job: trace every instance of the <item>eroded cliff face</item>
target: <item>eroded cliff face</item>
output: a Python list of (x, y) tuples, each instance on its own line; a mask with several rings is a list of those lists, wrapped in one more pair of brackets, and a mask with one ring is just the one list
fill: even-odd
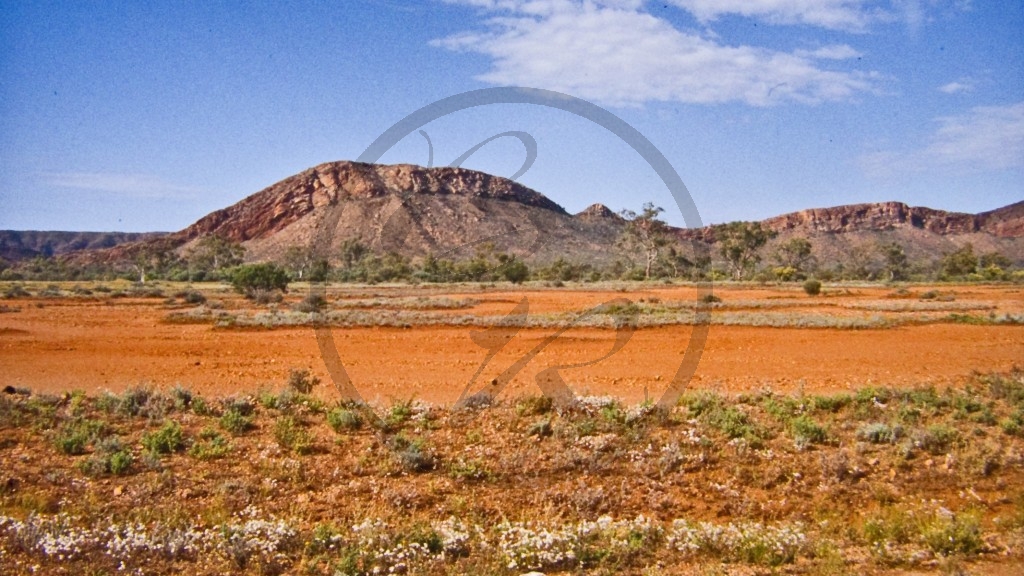
[(881, 231), (907, 226), (923, 229), (938, 234), (961, 234), (977, 232), (980, 225), (976, 216), (968, 214), (947, 212), (920, 207), (911, 207), (901, 202), (885, 202), (883, 203), (861, 204), (799, 211), (767, 219), (762, 224), (775, 231), (800, 230), (809, 233), (845, 233), (857, 231)]
[(333, 162), (319, 165), (275, 184), (227, 208), (213, 212), (177, 234), (187, 240), (209, 235), (217, 235), (240, 242), (267, 238), (314, 212), (317, 208), (345, 200), (368, 200), (390, 196), (404, 197), (417, 194), (506, 201), (543, 209), (567, 216), (563, 208), (541, 194), (507, 179), (460, 168), (427, 168), (411, 165), (379, 165), (349, 162)]

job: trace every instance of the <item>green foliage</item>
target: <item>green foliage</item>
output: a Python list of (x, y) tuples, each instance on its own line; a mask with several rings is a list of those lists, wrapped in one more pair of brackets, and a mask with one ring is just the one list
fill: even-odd
[(856, 439), (876, 444), (894, 444), (903, 434), (903, 429), (899, 426), (892, 426), (882, 423), (871, 423), (863, 425), (856, 431)]
[(246, 295), (247, 298), (254, 299), (260, 294), (277, 291), (287, 291), (287, 286), (290, 280), (287, 273), (281, 268), (274, 264), (266, 263), (242, 265), (233, 269), (231, 273), (231, 283), (235, 290)]
[(758, 251), (766, 244), (768, 240), (775, 236), (775, 232), (761, 227), (759, 222), (732, 222), (714, 227), (716, 241), (719, 245), (719, 251), (729, 264), (734, 279), (741, 280), (752, 271), (754, 267), (761, 259)]
[(312, 451), (313, 445), (313, 437), (305, 428), (298, 419), (290, 415), (286, 415), (277, 420), (274, 427), (274, 437), (279, 446), (283, 448), (299, 454), (306, 454)]
[(923, 430), (917, 430), (911, 437), (916, 447), (934, 454), (941, 454), (947, 451), (951, 446), (959, 437), (957, 430), (946, 425), (942, 424), (934, 424)]
[(205, 434), (201, 435), (202, 439), (191, 446), (188, 451), (189, 456), (201, 460), (214, 460), (222, 458), (230, 452), (232, 447), (229, 441), (221, 435), (214, 432), (211, 434)]
[(831, 396), (815, 396), (811, 398), (811, 405), (815, 410), (835, 413), (841, 410), (852, 402), (852, 397), (846, 394), (842, 394)]
[(791, 424), (791, 428), (794, 439), (798, 446), (809, 444), (824, 444), (828, 439), (828, 434), (824, 427), (823, 427), (807, 415), (801, 415), (794, 419)]
[(210, 280), (218, 278), (226, 269), (236, 266), (242, 263), (245, 252), (245, 248), (239, 243), (215, 235), (205, 237), (199, 240), (196, 245), (187, 251), (185, 257), (188, 264), (188, 280)]
[(788, 278), (782, 278), (783, 280), (796, 279), (801, 273), (806, 270), (812, 259), (812, 245), (810, 241), (802, 237), (794, 237), (781, 245), (775, 255), (776, 260), (779, 264), (781, 268), (792, 270), (792, 274), (787, 274)]
[(730, 439), (742, 438), (752, 446), (759, 447), (768, 435), (766, 430), (753, 421), (747, 414), (735, 406), (727, 405), (722, 397), (710, 392), (701, 391), (695, 394), (682, 396), (681, 402), (688, 407), (691, 416), (697, 418), (706, 424), (726, 435)]
[(974, 253), (972, 244), (968, 243), (959, 249), (945, 256), (942, 260), (941, 266), (943, 275), (948, 278), (960, 278), (965, 277), (976, 272), (978, 267), (978, 258)]
[(362, 415), (356, 410), (342, 407), (338, 407), (328, 412), (326, 418), (329, 425), (335, 432), (340, 433), (361, 428), (363, 421)]
[(650, 202), (646, 202), (643, 206), (640, 215), (628, 209), (620, 212), (620, 216), (625, 220), (626, 224), (618, 241), (618, 245), (628, 252), (639, 252), (642, 258), (644, 274), (642, 278), (650, 280), (652, 268), (657, 261), (660, 253), (670, 242), (667, 224), (659, 218), (664, 209), (656, 206)]
[(224, 411), (219, 420), (220, 427), (226, 431), (234, 435), (238, 435), (242, 434), (253, 427), (252, 418), (244, 414), (236, 407), (230, 407)]
[(101, 421), (85, 419), (75, 419), (64, 424), (57, 432), (53, 441), (55, 447), (62, 453), (70, 455), (84, 454), (89, 443), (93, 442), (100, 438), (105, 428), (105, 424)]
[(410, 439), (399, 433), (390, 440), (389, 445), (402, 469), (408, 472), (425, 472), (434, 468), (436, 464), (436, 458), (426, 448), (425, 442), (420, 438)]
[(804, 292), (810, 296), (816, 296), (820, 294), (822, 285), (820, 281), (816, 279), (809, 279), (803, 283)]
[(134, 461), (131, 451), (122, 445), (118, 437), (112, 436), (97, 442), (95, 453), (88, 458), (79, 462), (79, 469), (85, 474), (91, 476), (102, 476), (108, 474), (112, 474), (116, 476), (127, 474), (130, 470)]
[(149, 453), (153, 455), (163, 455), (182, 450), (184, 447), (184, 436), (181, 426), (176, 422), (172, 420), (167, 420), (159, 430), (145, 433), (142, 438), (142, 444)]
[(501, 264), (500, 270), (503, 277), (510, 282), (514, 284), (520, 284), (524, 281), (529, 278), (530, 272), (526, 264), (512, 256), (508, 256), (502, 261), (502, 257), (507, 255), (502, 255), (498, 257)]

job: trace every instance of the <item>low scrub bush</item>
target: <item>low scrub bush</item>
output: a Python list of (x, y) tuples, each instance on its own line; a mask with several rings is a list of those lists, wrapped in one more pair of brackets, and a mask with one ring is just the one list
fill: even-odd
[(185, 444), (183, 432), (181, 426), (176, 422), (172, 420), (167, 420), (159, 430), (145, 433), (142, 438), (142, 443), (146, 450), (153, 455), (164, 455), (179, 451), (183, 449)]
[(339, 407), (328, 412), (326, 417), (328, 423), (333, 430), (338, 433), (359, 429), (363, 423), (362, 415), (358, 411), (349, 408)]
[(292, 416), (286, 415), (277, 420), (274, 427), (274, 438), (280, 447), (298, 454), (306, 454), (312, 451), (313, 445), (313, 439), (310, 433), (305, 428), (299, 420)]

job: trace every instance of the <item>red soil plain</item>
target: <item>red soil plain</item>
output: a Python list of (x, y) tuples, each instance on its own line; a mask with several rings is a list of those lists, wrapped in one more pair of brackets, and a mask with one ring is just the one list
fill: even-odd
[[(824, 295), (809, 298), (799, 287), (715, 285), (713, 289), (723, 302), (712, 310), (705, 346), (688, 386), (730, 394), (759, 391), (826, 393), (851, 391), (864, 386), (957, 385), (974, 372), (1006, 371), (1024, 361), (1024, 326), (1012, 323), (954, 321), (950, 314), (976, 318), (1019, 317), (1024, 311), (1024, 289), (1014, 285), (871, 286), (826, 287)], [(3, 384), (51, 393), (82, 389), (90, 394), (142, 385), (167, 388), (178, 384), (205, 395), (228, 395), (284, 388), (290, 369), (309, 369), (326, 383), (316, 393), (327, 400), (340, 396), (331, 382), (312, 327), (224, 328), (211, 322), (169, 323), (169, 313), (191, 307), (157, 298), (116, 298), (97, 292), (91, 296), (11, 299), (0, 319), (0, 373)], [(472, 326), (415, 326), (409, 327), (334, 327), (334, 341), (350, 378), (365, 400), (383, 404), (412, 397), (442, 406), (455, 403), (489, 353), (471, 339)], [(418, 297), (463, 299), (471, 303), (461, 310), (443, 310), (444, 314), (499, 316), (508, 314), (525, 296), (531, 315), (579, 312), (620, 297), (637, 302), (694, 303), (700, 292), (693, 286), (635, 284), (602, 288), (574, 288), (442, 286), (330, 287), (328, 302), (375, 298), (385, 302)], [(577, 395), (611, 395), (629, 404), (659, 397), (678, 369), (695, 328), (688, 324), (637, 328), (621, 351), (591, 365), (560, 370), (561, 376)], [(534, 380), (538, 372), (551, 366), (588, 363), (608, 355), (617, 333), (612, 329), (569, 327), (518, 373), (501, 395), (509, 397), (540, 393)], [(561, 328), (522, 328), (480, 372), (471, 391), (478, 390)], [(886, 319), (894, 322), (879, 328), (841, 328), (757, 325), (774, 322), (779, 318)], [(223, 286), (209, 285), (198, 288), (230, 312), (268, 308), (247, 302)], [(307, 289), (295, 285), (279, 308), (285, 310), (303, 298)], [(184, 286), (162, 285), (167, 296)], [(732, 326), (719, 323), (726, 314), (733, 314)], [(923, 300), (931, 291), (941, 298)]]

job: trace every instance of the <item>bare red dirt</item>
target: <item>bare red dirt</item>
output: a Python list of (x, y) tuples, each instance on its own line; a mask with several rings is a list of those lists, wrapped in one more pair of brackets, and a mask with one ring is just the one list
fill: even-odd
[[(186, 386), (204, 394), (219, 395), (282, 387), (291, 368), (308, 368), (329, 383), (312, 328), (282, 328), (270, 330), (223, 329), (207, 324), (172, 324), (164, 321), (169, 308), (158, 299), (18, 299), (19, 311), (0, 315), (0, 382), (46, 392), (120, 390), (133, 385)], [(730, 393), (770, 388), (778, 391), (839, 392), (871, 385), (953, 384), (975, 371), (1005, 371), (1024, 360), (1024, 327), (1011, 325), (974, 325), (939, 323), (875, 329), (780, 328), (712, 325), (704, 351), (691, 385)], [(416, 327), (412, 328), (335, 328), (335, 343), (351, 377), (367, 401), (414, 397), (441, 404), (454, 403), (488, 353), (472, 341), (468, 327)], [(692, 332), (690, 325), (639, 329), (619, 353), (594, 365), (563, 370), (561, 375), (577, 394), (613, 395), (630, 402), (658, 397), (677, 369)], [(697, 293), (691, 288), (670, 287), (622, 294), (616, 291), (539, 291), (448, 294), (452, 298), (473, 297), (479, 304), (458, 314), (505, 314), (526, 294), (532, 313), (582, 310), (617, 297), (692, 300)], [(533, 376), (549, 366), (590, 362), (609, 353), (614, 337), (614, 330), (574, 328), (566, 331), (520, 372), (508, 391), (513, 394), (537, 392)], [(845, 312), (836, 303), (879, 302), (894, 291), (888, 288), (853, 289), (844, 297), (810, 299), (793, 289), (715, 289), (728, 302), (791, 302), (827, 314)], [(475, 388), (485, 384), (553, 333), (555, 328), (523, 330), (484, 368)], [(956, 290), (957, 303), (983, 302), (1002, 313), (1024, 309), (1024, 294), (1014, 287), (961, 287)], [(238, 300), (228, 300), (229, 307), (244, 305)], [(330, 386), (320, 392), (330, 397)]]

